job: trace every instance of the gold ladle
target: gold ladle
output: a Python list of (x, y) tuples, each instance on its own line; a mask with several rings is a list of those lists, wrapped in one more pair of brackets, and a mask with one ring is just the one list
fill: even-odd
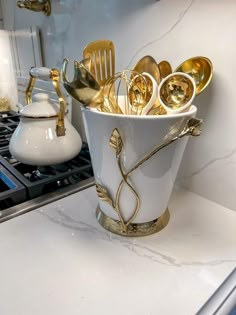
[(192, 77), (185, 73), (178, 72), (174, 72), (162, 80), (161, 84), (159, 85), (158, 92), (158, 98), (161, 104), (164, 108), (168, 114), (174, 114), (179, 113), (187, 108), (191, 105), (194, 98), (196, 94), (196, 86), (194, 81)]
[(213, 72), (213, 66), (211, 61), (207, 57), (197, 56), (198, 57), (193, 57), (187, 60), (186, 60), (175, 69), (175, 72), (181, 72), (185, 73), (189, 75), (194, 79), (196, 86), (196, 95), (200, 94), (209, 84), (212, 78)]

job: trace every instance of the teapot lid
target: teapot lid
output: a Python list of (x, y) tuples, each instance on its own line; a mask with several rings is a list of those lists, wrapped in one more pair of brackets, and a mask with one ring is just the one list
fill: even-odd
[(44, 93), (38, 93), (34, 95), (34, 102), (30, 104), (25, 106), (20, 110), (20, 114), (23, 116), (37, 118), (50, 117), (54, 116), (54, 117), (58, 115), (59, 108), (57, 104), (50, 101), (49, 98), (48, 94)]

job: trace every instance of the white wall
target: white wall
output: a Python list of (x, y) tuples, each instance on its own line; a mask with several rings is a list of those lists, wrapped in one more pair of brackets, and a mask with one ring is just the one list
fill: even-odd
[(1, 1), (0, 3), (0, 29), (3, 29), (3, 18), (2, 14)]
[[(52, 0), (53, 8), (51, 17), (46, 17), (41, 14), (19, 9), (15, 7), (15, 0), (2, 0), (6, 28), (22, 28), (33, 25), (38, 25), (42, 33), (44, 59), (47, 67), (60, 67), (63, 58), (67, 57), (72, 61), (82, 59), (82, 51), (84, 46), (92, 40), (105, 38), (112, 39), (116, 47), (116, 71), (121, 70), (127, 67), (132, 67), (143, 56), (147, 54), (152, 55), (158, 62), (164, 59), (169, 60), (175, 69), (183, 60), (193, 56), (202, 55), (209, 57), (212, 61), (214, 66), (214, 76), (211, 86), (198, 97), (195, 102), (198, 108), (198, 116), (204, 119), (204, 128), (201, 136), (190, 140), (179, 175), (179, 181), (190, 190), (230, 208), (236, 210), (236, 126), (235, 122), (236, 112), (236, 100), (234, 74), (236, 67), (236, 47), (235, 43), (236, 15), (236, 0), (230, 0), (129, 0), (124, 1), (118, 0)], [(75, 106), (73, 116), (74, 123), (79, 123), (79, 105)]]
[(3, 98), (7, 98), (11, 107), (14, 108), (16, 103), (17, 97), (16, 85), (15, 78), (14, 69), (12, 60), (11, 47), (9, 39), (8, 32), (0, 29), (0, 97)]

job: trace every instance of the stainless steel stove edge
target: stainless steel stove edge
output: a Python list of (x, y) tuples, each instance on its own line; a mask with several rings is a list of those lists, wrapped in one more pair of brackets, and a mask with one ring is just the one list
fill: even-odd
[(0, 223), (4, 222), (13, 218), (39, 208), (50, 203), (58, 200), (88, 188), (94, 185), (95, 183), (94, 177), (91, 177), (75, 184), (61, 188), (61, 189), (33, 199), (27, 201), (9, 208), (2, 210), (0, 210)]
[(197, 313), (196, 315), (236, 315), (236, 267), (228, 276), (219, 287), (202, 307)]

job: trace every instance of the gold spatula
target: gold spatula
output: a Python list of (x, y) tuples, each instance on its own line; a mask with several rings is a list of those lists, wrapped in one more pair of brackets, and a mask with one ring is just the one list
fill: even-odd
[(98, 83), (102, 86), (104, 85), (107, 80), (108, 79), (114, 75), (115, 71), (115, 50), (113, 42), (109, 40), (98, 40), (96, 41), (90, 42), (84, 49), (83, 54), (83, 58), (85, 59), (90, 58), (91, 60), (90, 68), (89, 70), (93, 75)]

